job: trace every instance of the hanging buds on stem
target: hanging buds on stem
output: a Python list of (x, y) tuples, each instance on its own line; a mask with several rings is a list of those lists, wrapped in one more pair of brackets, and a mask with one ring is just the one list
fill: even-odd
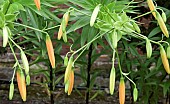
[(23, 101), (26, 101), (26, 88), (25, 77), (23, 72), (22, 69), (18, 69), (16, 72), (17, 79), (18, 87), (19, 91)]
[(69, 60), (68, 64), (65, 71), (64, 82), (65, 84), (69, 79), (69, 78), (72, 68), (73, 60), (73, 56), (71, 56)]
[(148, 5), (150, 9), (151, 10), (154, 17), (156, 18), (156, 13), (154, 12), (155, 8), (154, 4), (152, 0), (147, 0)]
[(169, 33), (163, 19), (159, 13), (157, 12), (156, 11), (156, 15), (158, 23), (164, 35), (168, 38), (169, 38)]
[(55, 59), (53, 46), (49, 35), (46, 35), (46, 44), (48, 55), (52, 68), (55, 68)]
[(70, 73), (69, 80), (68, 79), (69, 83), (68, 90), (68, 95), (70, 95), (73, 89), (74, 83), (74, 70), (72, 69)]
[(146, 42), (146, 48), (147, 54), (147, 58), (150, 58), (152, 54), (152, 46), (150, 41), (147, 37)]
[(160, 46), (160, 53), (163, 65), (167, 73), (170, 74), (169, 63), (166, 53), (163, 47), (164, 46)]
[(9, 96), (9, 100), (12, 100), (14, 91), (14, 87), (13, 80), (10, 85)]
[(115, 87), (115, 75), (116, 77), (115, 72), (116, 74), (115, 69), (113, 66), (110, 73), (110, 84), (109, 82), (110, 86), (110, 94), (113, 95)]
[(23, 66), (25, 70), (26, 75), (30, 74), (29, 73), (29, 65), (28, 60), (23, 50), (19, 50), (21, 51), (21, 57), (23, 65)]
[[(63, 15), (63, 18), (58, 32), (58, 40), (60, 40), (63, 35), (66, 35), (66, 27), (68, 24), (68, 23), (70, 16), (70, 12), (69, 11), (67, 12)], [(64, 36), (63, 38), (65, 43), (66, 41), (67, 43), (67, 38), (66, 40), (67, 36)]]
[(133, 91), (133, 98), (134, 102), (136, 102), (138, 97), (138, 91), (136, 87), (135, 87)]
[(124, 104), (125, 102), (125, 87), (124, 78), (122, 77), (120, 78), (119, 89), (119, 102), (120, 104)]

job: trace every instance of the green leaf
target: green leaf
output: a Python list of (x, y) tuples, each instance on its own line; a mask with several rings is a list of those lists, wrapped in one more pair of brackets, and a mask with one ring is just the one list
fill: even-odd
[[(27, 16), (27, 15), (25, 11), (21, 11), (20, 14), (22, 21), (24, 25), (28, 25)], [(24, 27), (26, 31), (28, 30), (26, 29), (28, 28)]]
[(67, 32), (67, 34), (76, 30), (87, 25), (88, 24), (90, 23), (86, 21), (90, 21), (90, 18), (86, 16), (85, 16), (83, 17), (78, 20), (77, 21), (77, 22), (72, 25)]
[(8, 10), (7, 14), (12, 14), (20, 11), (21, 10), (25, 11), (24, 7), (19, 3), (15, 2), (16, 3), (11, 4)]
[[(9, 0), (6, 0), (3, 4), (2, 8), (0, 9), (2, 10), (5, 15), (8, 10), (9, 4), (10, 3)], [(3, 1), (4, 0), (2, 0), (2, 1)]]
[(18, 15), (15, 14), (6, 14), (5, 17), (6, 22), (14, 22), (12, 21), (16, 20), (16, 16)]
[[(38, 19), (35, 13), (33, 12), (28, 8), (27, 7), (27, 11), (30, 17), (31, 22), (34, 28), (35, 28), (39, 29), (37, 21), (38, 21)], [(43, 37), (42, 36), (41, 32), (39, 32), (35, 31), (35, 33), (39, 41), (41, 40), (39, 39)]]
[(90, 27), (89, 26), (85, 26), (82, 30), (81, 37), (81, 48), (87, 40), (87, 31), (88, 31)]
[(53, 15), (55, 14), (51, 12), (53, 11), (50, 11), (44, 8), (41, 9), (52, 19), (59, 23), (61, 23), (61, 20), (55, 15)]
[(61, 80), (63, 77), (64, 79), (64, 75), (62, 75), (58, 77), (54, 84), (54, 85), (58, 84)]
[(165, 82), (159, 86), (163, 87), (163, 95), (166, 96), (167, 92), (169, 92), (170, 85), (170, 81), (166, 82)]
[(5, 17), (3, 12), (1, 10), (0, 13), (0, 28), (4, 27), (5, 23)]
[(160, 27), (157, 27), (155, 28), (149, 33), (148, 38), (154, 37), (154, 36), (160, 32), (161, 32), (161, 31)]
[(49, 19), (51, 18), (47, 15), (49, 14), (45, 14), (47, 13), (43, 11), (43, 8), (40, 9), (42, 10), (36, 10), (38, 9), (34, 6), (30, 5), (27, 7), (29, 8), (33, 11), (39, 15), (48, 19)]

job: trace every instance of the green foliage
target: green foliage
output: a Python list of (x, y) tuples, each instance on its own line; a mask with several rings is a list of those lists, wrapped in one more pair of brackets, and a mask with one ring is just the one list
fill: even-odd
[[(87, 57), (91, 45), (92, 47), (91, 65), (102, 55), (106, 55), (110, 56), (115, 53), (112, 59), (113, 63), (112, 68), (115, 68), (116, 72), (116, 78), (124, 76), (131, 84), (132, 93), (134, 88), (138, 90), (138, 94), (139, 98), (136, 102), (143, 103), (157, 103), (159, 99), (165, 97), (169, 91), (169, 87), (170, 85), (166, 74), (164, 70), (159, 52), (159, 47), (163, 46), (165, 47), (169, 46), (169, 39), (164, 39), (160, 33), (161, 31), (160, 27), (156, 27), (147, 35), (142, 33), (135, 19), (145, 15), (145, 13), (137, 17), (130, 17), (138, 12), (135, 5), (139, 2), (135, 2), (127, 0), (57, 0), (41, 0), (41, 11), (37, 10), (33, 0), (0, 0), (0, 32), (2, 32), (4, 38), (3, 30), (5, 26), (9, 28), (9, 35), (7, 42), (14, 55), (16, 62), (14, 66), (14, 70), (19, 67), (19, 68), (24, 69), (20, 64), (15, 54), (15, 49), (17, 48), (28, 56), (35, 59), (31, 60), (30, 66), (34, 65), (39, 68), (36, 70), (30, 70), (31, 73), (35, 75), (43, 74), (44, 83), (36, 82), (47, 88), (48, 92), (50, 92), (47, 84), (52, 83), (53, 87), (51, 90), (55, 90), (55, 85), (60, 84), (64, 77), (65, 74), (57, 75), (64, 72), (67, 66), (67, 62), (63, 63), (64, 61), (61, 55), (63, 45), (66, 45), (70, 47), (70, 51), (66, 54), (67, 58), (74, 56), (73, 65), (70, 66), (81, 71), (75, 72), (76, 77), (80, 78), (83, 82), (78, 85), (86, 87), (87, 83), (87, 74), (86, 70), (88, 66), (88, 61)], [(54, 52), (56, 60), (56, 68), (52, 70), (53, 79), (50, 78), (50, 62), (48, 58), (46, 45), (45, 41), (45, 37), (48, 33), (53, 42)], [(56, 32), (58, 32), (61, 22), (66, 20), (58, 17), (66, 13), (66, 11), (70, 13), (69, 25), (64, 26), (65, 35), (64, 33), (64, 39), (58, 40), (55, 37)], [(90, 71), (91, 76), (89, 89), (86, 90), (92, 92), (95, 83), (96, 77), (100, 76), (101, 72), (94, 69), (94, 71)], [(164, 12), (163, 17), (169, 19), (170, 15), (169, 11), (164, 8), (160, 10)], [(93, 96), (92, 94), (90, 100), (92, 100), (102, 92), (98, 90)], [(99, 44), (103, 48), (102, 52), (96, 53)], [(61, 9), (59, 4), (63, 4), (71, 8)], [(99, 7), (97, 13), (94, 17), (93, 11), (97, 7)], [(118, 67), (113, 66), (116, 59), (118, 62)], [(39, 64), (42, 63), (46, 66), (46, 69)], [(84, 95), (78, 91), (75, 86), (76, 91), (82, 96)], [(148, 60), (146, 55), (149, 49)], [(13, 83), (14, 75), (11, 80)], [(95, 85), (100, 88), (99, 84)], [(52, 12), (51, 8), (55, 9)], [(90, 27), (90, 21), (92, 24)], [(167, 25), (167, 26), (169, 30), (169, 25)], [(136, 49), (141, 49), (140, 51)]]

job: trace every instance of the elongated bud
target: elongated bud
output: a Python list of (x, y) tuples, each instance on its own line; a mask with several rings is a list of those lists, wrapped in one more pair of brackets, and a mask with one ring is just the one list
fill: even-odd
[(66, 26), (65, 19), (63, 19), (61, 25), (62, 23), (62, 31), (63, 33), (66, 32)]
[[(150, 11), (154, 11), (155, 9), (155, 8), (154, 4), (152, 0), (147, 0), (148, 5), (150, 9)], [(156, 19), (156, 13), (154, 12), (152, 12), (153, 15)]]
[(41, 8), (40, 0), (34, 0), (34, 2), (38, 10), (42, 9)]
[(167, 20), (165, 12), (162, 11), (162, 17), (164, 22), (168, 21)]
[(69, 79), (69, 77), (71, 72), (73, 61), (73, 56), (71, 56), (69, 60), (68, 64), (65, 71), (64, 82), (65, 84)]
[(69, 81), (68, 94), (69, 95), (70, 95), (73, 89), (74, 83), (74, 70), (72, 69), (70, 74)]
[(13, 80), (10, 85), (9, 96), (9, 100), (12, 100), (14, 91), (14, 87)]
[(70, 12), (66, 12), (64, 15), (65, 25), (66, 27), (68, 24), (68, 23), (70, 16)]
[(169, 63), (168, 59), (167, 58), (166, 53), (163, 47), (164, 46), (160, 46), (160, 53), (163, 65), (167, 73), (170, 74)]
[(165, 24), (161, 16), (158, 12), (156, 12), (157, 20), (160, 27), (164, 35), (168, 38), (169, 38), (169, 33)]
[(52, 68), (55, 68), (55, 59), (53, 46), (49, 35), (46, 35), (46, 44), (48, 55)]
[(167, 57), (169, 60), (170, 58), (170, 44), (167, 48), (167, 53), (166, 51)]
[(65, 32), (66, 31), (66, 27), (68, 24), (68, 23), (70, 16), (70, 12), (66, 12), (63, 16), (62, 25), (62, 31)]
[(135, 87), (133, 91), (133, 98), (134, 102), (136, 102), (138, 97), (138, 91), (136, 87)]
[(133, 21), (132, 22), (133, 26), (138, 33), (141, 33), (141, 31), (138, 25)]
[(64, 57), (64, 66), (67, 66), (68, 64), (68, 57), (66, 57), (68, 56)]
[(29, 74), (29, 65), (28, 60), (24, 52), (21, 50), (21, 57), (23, 64), (24, 70), (25, 68), (25, 73), (28, 74)]
[(110, 94), (113, 95), (115, 87), (115, 68), (113, 66), (110, 73)]
[(98, 13), (100, 9), (100, 4), (95, 7), (91, 16), (90, 23), (91, 28), (94, 24), (97, 17)]
[(61, 23), (58, 33), (58, 40), (60, 40), (63, 34), (62, 28), (62, 24)]
[[(129, 28), (127, 29), (133, 31), (131, 32), (135, 31), (135, 29), (133, 25), (134, 24), (129, 23), (131, 22), (127, 22), (123, 25), (127, 28)], [(129, 30), (129, 32), (130, 32), (130, 31)]]
[(125, 86), (124, 79), (125, 78), (121, 77), (119, 85), (119, 102), (120, 104), (124, 104), (125, 102)]
[(67, 37), (66, 30), (63, 34), (63, 39), (66, 44), (67, 42)]
[(62, 39), (66, 42), (67, 41), (66, 34), (66, 27), (68, 24), (68, 23), (70, 16), (70, 12), (66, 12), (63, 16), (63, 19), (58, 32), (58, 39), (59, 41), (64, 34), (66, 36)]
[(6, 46), (8, 42), (8, 34), (9, 36), (8, 29), (7, 28), (9, 27), (5, 26), (4, 26), (2, 30), (3, 30), (3, 47), (7, 47)]
[(65, 84), (65, 93), (69, 92), (68, 91), (69, 85), (69, 79)]
[(152, 54), (152, 46), (149, 39), (146, 39), (146, 48), (147, 54), (147, 58), (150, 58)]
[(22, 99), (24, 101), (26, 101), (26, 88), (25, 77), (23, 71), (20, 69), (18, 69), (16, 73), (17, 77), (18, 88)]
[(117, 38), (117, 34), (116, 30), (114, 30), (112, 36), (112, 42), (113, 48), (117, 48), (117, 42), (118, 44)]
[(30, 85), (30, 75), (28, 75), (30, 74), (26, 75), (26, 84), (29, 85)]

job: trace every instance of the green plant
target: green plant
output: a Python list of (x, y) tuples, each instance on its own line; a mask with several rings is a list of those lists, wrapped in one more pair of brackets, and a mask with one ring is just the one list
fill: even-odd
[[(125, 82), (127, 81), (131, 82), (131, 95), (136, 102), (139, 95), (139, 103), (156, 103), (159, 97), (157, 93), (159, 92), (159, 88), (162, 87), (163, 96), (168, 92), (169, 84), (166, 84), (167, 80), (166, 78), (167, 74), (163, 71), (164, 67), (169, 75), (169, 63), (163, 47), (169, 47), (169, 35), (168, 30), (165, 24), (166, 20), (166, 15), (163, 9), (161, 9), (153, 5), (152, 0), (147, 0), (151, 11), (135, 17), (129, 15), (137, 13), (136, 6), (134, 6), (137, 2), (126, 0), (82, 0), (68, 0), (68, 3), (64, 0), (58, 1), (52, 0), (46, 0), (38, 1), (34, 0), (34, 2), (29, 0), (8, 0), (0, 2), (0, 24), (1, 32), (3, 35), (3, 47), (9, 46), (15, 58), (16, 62), (14, 65), (14, 72), (11, 81), (11, 86), (9, 96), (12, 100), (13, 85), (13, 81), (16, 70), (22, 71), (23, 68), (26, 76), (26, 84), (30, 84), (29, 68), (27, 56), (35, 58), (29, 65), (37, 65), (40, 69), (32, 72), (35, 74), (43, 73), (45, 82), (41, 83), (37, 82), (47, 88), (49, 94), (53, 99), (53, 92), (56, 86), (64, 77), (65, 91), (69, 95), (70, 95), (74, 86), (74, 74), (82, 78), (84, 86), (87, 86), (86, 95), (87, 95), (86, 100), (88, 103), (88, 98), (93, 87), (95, 79), (100, 73), (97, 71), (91, 72), (91, 67), (94, 62), (100, 55), (105, 54), (112, 56), (112, 66), (110, 74), (110, 94), (113, 95), (116, 78), (120, 76), (120, 103), (124, 104), (125, 100)], [(139, 28), (137, 18), (150, 14), (151, 12), (156, 19), (160, 27), (153, 30), (148, 36), (143, 34)], [(63, 44), (67, 45), (71, 48), (63, 60), (60, 54)], [(21, 54), (21, 58), (23, 63), (23, 67), (19, 62), (15, 54), (15, 48), (18, 48)], [(53, 6), (58, 4), (60, 2), (70, 7), (65, 9), (56, 8)], [(143, 54), (139, 54), (136, 47), (143, 47), (147, 51)], [(103, 47), (103, 52), (96, 54), (96, 50), (99, 45)], [(48, 69), (45, 69), (38, 64), (42, 61)], [(65, 76), (63, 75), (56, 77), (57, 73), (61, 72), (65, 71)], [(96, 92), (90, 99), (94, 99), (101, 92)], [(162, 35), (156, 36), (161, 30), (167, 38), (164, 38)], [(56, 39), (54, 33), (58, 30), (58, 40)], [(80, 68), (80, 73), (75, 72), (75, 68)], [(59, 18), (55, 15), (60, 15), (62, 12), (63, 18)], [(118, 60), (118, 67), (115, 67), (115, 60)], [(75, 31), (81, 29), (82, 29), (80, 33)], [(50, 11), (51, 8), (55, 8), (56, 10)], [(27, 100), (24, 96), (23, 101)], [(79, 91), (75, 90), (81, 95), (82, 95)], [(64, 66), (59, 66), (62, 65), (64, 60)], [(158, 75), (159, 71), (162, 75)], [(151, 66), (151, 65), (156, 63), (156, 65)], [(41, 9), (39, 8), (41, 3)], [(158, 76), (162, 78), (157, 78)], [(88, 55), (88, 58), (85, 56)], [(87, 69), (87, 72), (84, 70)], [(50, 84), (50, 87), (47, 85)], [(22, 98), (23, 94), (21, 94)]]

